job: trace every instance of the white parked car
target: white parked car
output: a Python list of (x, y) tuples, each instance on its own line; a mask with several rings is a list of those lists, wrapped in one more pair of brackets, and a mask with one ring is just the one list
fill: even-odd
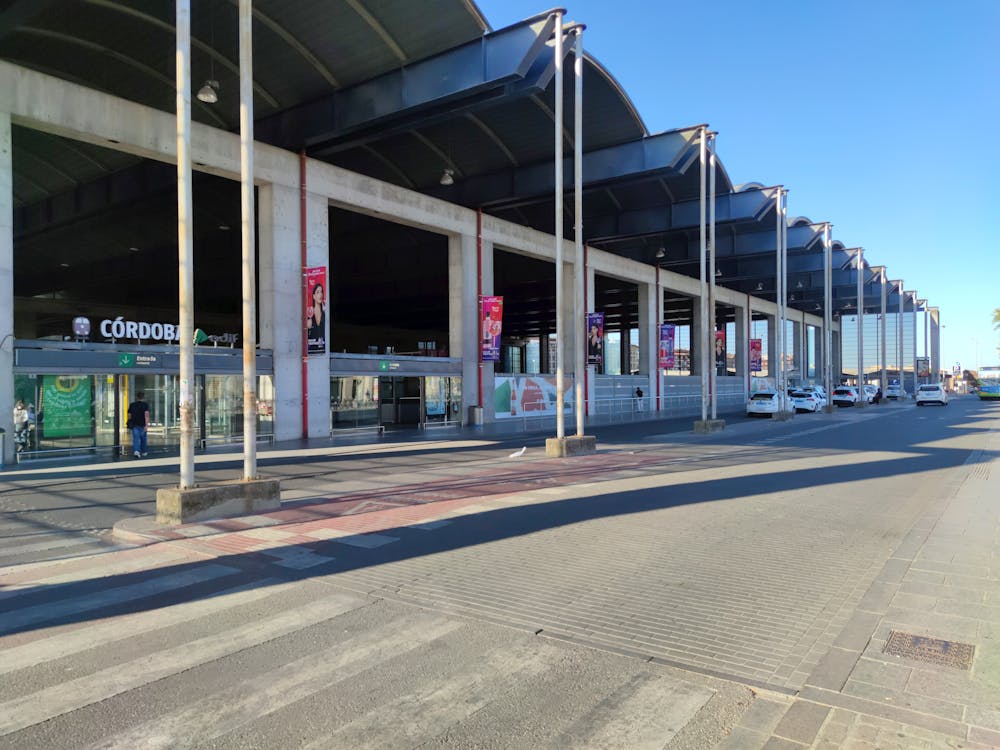
[(819, 402), (820, 409), (826, 405), (828, 401), (825, 390), (822, 385), (806, 385), (796, 389), (797, 391), (809, 393), (813, 393)]
[[(752, 394), (747, 403), (747, 416), (767, 415), (772, 416), (780, 411), (780, 404), (779, 393), (772, 391), (763, 391)], [(794, 412), (794, 407), (790, 398), (785, 398), (785, 410), (790, 413)]]
[(900, 384), (890, 384), (886, 389), (884, 396), (885, 398), (894, 400), (907, 398), (909, 394), (905, 390)]
[(822, 408), (822, 404), (818, 395), (814, 391), (798, 390), (791, 393), (791, 399), (796, 412), (817, 412)]
[(940, 384), (923, 384), (918, 386), (915, 397), (917, 407), (929, 403), (936, 403), (945, 406), (948, 404), (948, 394), (945, 388)]
[(853, 387), (849, 386), (838, 386), (833, 391), (831, 399), (832, 404), (839, 407), (854, 406), (860, 401), (857, 390)]
[(873, 403), (878, 390), (876, 386), (868, 384), (863, 385), (863, 391), (865, 395), (865, 399), (867, 403)]

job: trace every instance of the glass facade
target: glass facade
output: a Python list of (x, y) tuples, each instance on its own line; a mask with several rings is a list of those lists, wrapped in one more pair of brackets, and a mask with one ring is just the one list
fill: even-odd
[[(15, 374), (15, 397), (31, 407), (32, 423), (26, 448), (28, 455), (56, 454), (78, 450), (105, 448), (113, 455), (131, 446), (131, 433), (126, 426), (128, 405), (142, 392), (150, 410), (150, 424), (147, 432), (150, 449), (171, 450), (180, 444), (179, 376), (162, 374), (20, 374)], [(212, 442), (239, 442), (243, 433), (243, 381), (240, 375), (207, 375), (196, 375), (195, 421), (198, 438), (205, 444)], [(257, 435), (264, 436), (273, 435), (273, 382), (270, 375), (258, 376)]]

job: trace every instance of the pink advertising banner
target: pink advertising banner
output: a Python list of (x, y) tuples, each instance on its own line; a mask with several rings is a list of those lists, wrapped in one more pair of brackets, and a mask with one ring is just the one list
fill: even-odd
[(503, 296), (483, 296), (482, 301), (481, 330), (481, 362), (500, 362), (500, 339), (502, 330)]
[(675, 324), (660, 324), (659, 329), (658, 360), (658, 365), (661, 370), (673, 369), (675, 366)]
[(327, 301), (326, 267), (321, 267), (305, 268), (304, 277), (305, 317), (305, 327), (308, 355), (321, 355), (327, 353)]

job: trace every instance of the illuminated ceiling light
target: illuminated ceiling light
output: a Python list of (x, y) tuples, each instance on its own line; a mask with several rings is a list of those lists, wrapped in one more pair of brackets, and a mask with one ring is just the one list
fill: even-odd
[(449, 186), (454, 184), (454, 170), (446, 168), (443, 172), (439, 180), (439, 184), (445, 186)]
[(655, 257), (657, 259), (661, 259), (665, 257), (666, 253), (665, 248), (661, 246), (660, 246), (656, 252)]
[(757, 291), (763, 291), (764, 287), (763, 283), (762, 282), (758, 282), (755, 289)]
[(136, 253), (140, 252), (140, 248), (139, 248), (135, 246), (131, 246), (128, 248), (130, 252)]
[(218, 101), (219, 82), (209, 78), (197, 92), (197, 99), (205, 103), (213, 104)]
[(802, 289), (803, 287), (804, 286), (802, 281), (800, 279), (797, 283), (797, 288)]
[(715, 271), (715, 275), (716, 277), (720, 277), (723, 275), (722, 274), (721, 270), (717, 267), (716, 267)]

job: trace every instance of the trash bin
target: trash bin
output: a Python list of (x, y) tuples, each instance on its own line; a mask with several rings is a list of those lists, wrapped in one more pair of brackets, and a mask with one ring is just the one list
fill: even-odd
[(474, 426), (481, 426), (483, 423), (483, 409), (479, 406), (470, 406), (468, 416), (468, 424)]

